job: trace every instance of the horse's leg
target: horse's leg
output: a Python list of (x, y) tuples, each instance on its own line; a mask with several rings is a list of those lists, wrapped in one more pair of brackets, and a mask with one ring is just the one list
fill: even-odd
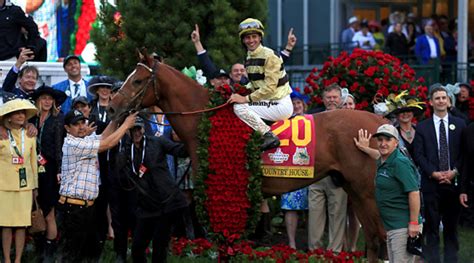
[(374, 195), (373, 179), (367, 177), (363, 170), (362, 172), (351, 172), (354, 177), (359, 179), (351, 182), (347, 182), (345, 186), (346, 191), (348, 191), (354, 210), (363, 227), (364, 235), (367, 248), (367, 256), (370, 262), (377, 262), (378, 258), (378, 253), (385, 241), (385, 232), (383, 229), (378, 210), (375, 202)]

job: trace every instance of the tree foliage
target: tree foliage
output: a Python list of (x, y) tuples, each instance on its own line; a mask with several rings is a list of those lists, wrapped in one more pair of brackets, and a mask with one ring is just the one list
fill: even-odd
[(190, 35), (196, 23), (200, 26), (201, 40), (218, 67), (228, 69), (231, 64), (243, 61), (245, 54), (238, 37), (238, 23), (249, 16), (265, 21), (267, 14), (267, 1), (239, 0), (202, 0), (198, 1), (180, 0), (141, 0), (119, 0), (115, 7), (103, 0), (101, 12), (98, 19), (99, 26), (92, 33), (91, 37), (97, 48), (97, 58), (101, 65), (101, 73), (112, 75), (123, 78), (132, 70), (137, 61), (137, 48), (146, 47), (149, 51), (153, 51), (164, 58), (166, 63), (180, 69), (186, 66), (195, 65), (199, 67), (194, 46), (190, 39)]

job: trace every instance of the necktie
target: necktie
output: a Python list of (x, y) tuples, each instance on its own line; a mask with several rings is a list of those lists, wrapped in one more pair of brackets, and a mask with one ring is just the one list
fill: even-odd
[(440, 171), (445, 171), (449, 170), (449, 162), (448, 145), (445, 126), (444, 124), (444, 120), (441, 120), (439, 126), (439, 163)]
[(74, 91), (71, 95), (73, 99), (79, 95), (80, 94), (79, 90), (79, 86), (81, 86), (77, 83), (73, 84), (75, 90)]

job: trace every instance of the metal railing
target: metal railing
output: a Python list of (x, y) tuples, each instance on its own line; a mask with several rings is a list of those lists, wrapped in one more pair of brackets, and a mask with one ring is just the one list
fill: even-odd
[[(305, 80), (306, 78), (314, 67), (322, 68), (323, 63), (327, 60), (329, 56), (338, 56), (343, 49), (341, 43), (329, 43), (327, 44), (309, 45), (305, 48), (295, 48), (292, 53), (290, 60), (285, 66), (287, 72), (290, 78), (290, 82), (293, 87), (303, 87), (306, 85)], [(466, 74), (468, 80), (474, 80), (474, 63), (465, 63), (447, 62), (443, 60), (432, 64), (420, 64), (414, 55), (399, 57), (404, 63), (406, 63), (415, 70), (417, 77), (424, 77), (426, 86), (439, 82), (443, 84), (458, 82), (458, 71), (462, 70), (464, 74)], [(308, 64), (303, 64), (303, 58), (304, 52), (308, 52)]]

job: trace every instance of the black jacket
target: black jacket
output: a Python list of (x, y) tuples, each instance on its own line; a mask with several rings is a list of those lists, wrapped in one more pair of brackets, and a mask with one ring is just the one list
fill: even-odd
[(138, 174), (140, 162), (148, 169), (141, 177), (132, 171), (132, 165), (131, 150), (132, 144), (129, 142), (125, 145), (122, 152), (118, 154), (117, 164), (120, 166), (121, 173), (127, 174), (131, 180), (136, 186), (138, 194), (137, 216), (142, 218), (159, 216), (187, 206), (188, 204), (183, 194), (174, 181), (169, 172), (166, 159), (166, 154), (170, 154), (178, 157), (188, 157), (187, 152), (183, 144), (173, 142), (163, 137), (145, 136), (146, 143), (145, 150), (145, 157), (143, 162), (141, 162), (142, 150), (134, 147), (134, 156), (135, 170)]
[(462, 136), (462, 142), (461, 140), (462, 147), (462, 151), (461, 149), (463, 159), (462, 164), (461, 175), (461, 179), (462, 178), (460, 187), (461, 189), (461, 193), (469, 193), (471, 189), (470, 189), (472, 181), (474, 178), (474, 162), (471, 160), (474, 155), (474, 123), (471, 123), (468, 127), (464, 129)]
[[(28, 18), (21, 8), (13, 4), (10, 6), (6, 6), (0, 7), (0, 60), (4, 60), (10, 58), (19, 54), (19, 48), (30, 45), (35, 47), (36, 39), (39, 35), (38, 28), (36, 24), (33, 20)], [(28, 33), (28, 38), (26, 43), (23, 42), (22, 37), (21, 28), (25, 28)]]
[[(435, 128), (433, 118), (428, 118), (419, 123), (416, 130), (415, 137), (413, 142), (414, 146), (414, 159), (419, 168), (421, 175), (421, 188), (423, 193), (434, 193), (441, 187), (445, 187), (450, 188), (454, 187), (454, 182), (450, 185), (440, 185), (436, 180), (431, 178), (432, 173), (436, 171), (440, 171), (439, 165), (438, 146), (438, 140), (436, 136)], [(460, 171), (461, 165), (461, 134), (466, 125), (463, 119), (461, 119), (449, 114), (449, 124), (446, 128), (449, 133), (448, 138), (450, 166), (451, 169), (457, 168)]]

